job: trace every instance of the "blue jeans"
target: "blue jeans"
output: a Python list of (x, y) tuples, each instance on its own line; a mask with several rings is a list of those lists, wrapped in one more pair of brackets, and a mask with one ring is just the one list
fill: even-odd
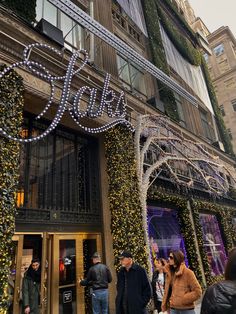
[(92, 300), (93, 314), (108, 314), (108, 289), (100, 289), (98, 290), (93, 290), (92, 296)]
[(190, 310), (184, 310), (170, 309), (170, 314), (195, 314), (195, 313), (194, 309)]

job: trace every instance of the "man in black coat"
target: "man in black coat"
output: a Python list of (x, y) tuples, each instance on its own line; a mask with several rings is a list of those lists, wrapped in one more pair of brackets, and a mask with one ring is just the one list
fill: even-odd
[(112, 276), (110, 271), (108, 267), (105, 265), (101, 263), (101, 255), (96, 252), (95, 252), (92, 257), (93, 266), (89, 269), (86, 279), (84, 279), (80, 280), (80, 285), (83, 286), (90, 286), (92, 289), (92, 298), (93, 314), (108, 314), (108, 285), (112, 280)]
[(133, 262), (132, 254), (127, 251), (122, 251), (120, 258), (119, 256), (122, 267), (118, 274), (117, 288), (116, 307), (116, 314), (142, 314), (146, 313), (146, 307), (151, 297), (152, 292), (150, 283), (144, 268)]

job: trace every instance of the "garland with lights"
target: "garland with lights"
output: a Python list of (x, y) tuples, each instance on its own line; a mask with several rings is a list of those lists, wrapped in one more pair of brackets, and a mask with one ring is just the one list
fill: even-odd
[(166, 193), (160, 192), (156, 186), (153, 186), (148, 193), (148, 200), (152, 200), (161, 202), (165, 202), (166, 206), (170, 206), (175, 208), (177, 210), (177, 214), (179, 222), (180, 228), (181, 233), (184, 239), (187, 255), (188, 260), (190, 268), (193, 270), (199, 282), (204, 286), (203, 281), (201, 269), (199, 265), (197, 251), (194, 240), (194, 230), (192, 226), (191, 220), (187, 203), (187, 199), (176, 195), (170, 195)]
[[(12, 239), (15, 229), (15, 223), (16, 207), (15, 196), (19, 172), (19, 157), (20, 147), (17, 143), (10, 141), (6, 138), (0, 137), (0, 209), (0, 314), (6, 314), (8, 303), (8, 296), (7, 292), (8, 288), (8, 279), (9, 271), (12, 260)], [(18, 135), (23, 120), (22, 115), (24, 103), (23, 96), (24, 86), (23, 88), (22, 78), (14, 71), (10, 71), (5, 77), (0, 80), (0, 125), (4, 125), (11, 135), (14, 136)], [(0, 71), (1, 71), (6, 67), (1, 64)]]
[(191, 206), (194, 220), (197, 239), (198, 239), (199, 249), (202, 259), (205, 274), (208, 286), (217, 281), (224, 278), (221, 276), (212, 276), (211, 273), (209, 264), (207, 260), (207, 256), (204, 248), (203, 241), (202, 226), (201, 228), (199, 215), (200, 211), (204, 212), (205, 210), (211, 214), (216, 215), (220, 228), (226, 250), (228, 253), (234, 245), (235, 236), (234, 228), (230, 221), (232, 218), (234, 210), (233, 208), (226, 207), (216, 204), (203, 201), (199, 201), (193, 200)]
[(12, 0), (0, 0), (0, 4), (1, 4), (7, 7), (13, 11), (22, 18), (29, 23), (31, 23), (35, 22), (36, 16), (36, 0), (16, 0), (18, 1)]
[[(170, 73), (165, 54), (160, 31), (159, 21), (160, 21), (166, 32), (180, 54), (189, 62), (194, 65), (200, 65), (203, 71), (208, 91), (216, 118), (217, 123), (222, 141), (224, 145), (226, 152), (232, 155), (234, 154), (228, 132), (225, 126), (223, 118), (219, 108), (217, 100), (209, 73), (204, 59), (201, 55), (197, 48), (194, 47), (192, 43), (183, 36), (177, 29), (169, 19), (164, 11), (161, 7), (160, 0), (142, 0), (143, 6), (149, 37), (150, 47), (152, 52), (153, 62), (155, 65), (168, 75), (170, 75)], [(179, 121), (179, 117), (173, 92), (167, 87), (158, 81), (159, 91), (161, 100), (164, 102), (167, 115), (174, 120)], [(170, 0), (166, 0), (165, 4), (173, 16), (177, 19), (181, 26), (185, 29), (192, 41), (198, 42), (197, 38), (186, 22), (180, 14), (177, 9)]]
[[(165, 54), (160, 31), (158, 15), (155, 0), (143, 0), (143, 9), (147, 26), (149, 36), (150, 46), (152, 54), (153, 64), (165, 73), (170, 76), (170, 73)], [(159, 93), (161, 99), (164, 103), (166, 114), (175, 121), (179, 121), (179, 115), (177, 110), (177, 106), (174, 95), (173, 91), (160, 81), (158, 80)]]
[[(146, 253), (146, 245), (144, 237), (142, 218), (142, 210), (139, 197), (139, 191), (137, 181), (133, 137), (131, 132), (124, 126), (120, 125), (113, 128), (106, 132), (105, 137), (105, 151), (107, 162), (107, 171), (109, 179), (109, 197), (111, 216), (111, 229), (113, 240), (114, 255), (118, 256), (122, 250), (126, 249), (131, 251), (136, 261), (148, 270), (148, 257)], [(119, 267), (119, 263), (117, 259), (114, 264), (117, 270)]]

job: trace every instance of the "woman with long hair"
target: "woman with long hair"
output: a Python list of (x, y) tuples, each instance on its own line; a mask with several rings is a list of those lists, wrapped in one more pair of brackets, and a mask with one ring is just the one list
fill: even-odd
[(225, 269), (225, 280), (212, 285), (207, 289), (202, 302), (201, 310), (201, 314), (236, 314), (236, 247), (230, 251), (227, 263)]
[(181, 250), (178, 250), (170, 252), (169, 257), (169, 263), (166, 268), (166, 274), (165, 289), (163, 298), (162, 303), (162, 312), (169, 310), (171, 314), (195, 314), (194, 307), (195, 307), (194, 302), (201, 297), (201, 287), (197, 280), (195, 275), (192, 270), (188, 269), (185, 264), (184, 259), (184, 255)]
[(165, 279), (165, 274), (164, 269), (166, 265), (167, 264), (165, 260), (161, 258), (157, 259), (155, 259), (154, 262), (155, 269), (153, 273), (152, 281), (153, 295), (155, 310), (157, 310), (159, 314), (160, 311), (161, 313), (161, 306), (164, 293)]

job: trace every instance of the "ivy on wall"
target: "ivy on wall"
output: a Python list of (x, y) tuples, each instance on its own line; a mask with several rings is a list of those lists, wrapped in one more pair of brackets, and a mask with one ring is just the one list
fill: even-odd
[[(12, 239), (15, 229), (16, 204), (15, 200), (19, 171), (19, 155), (20, 149), (19, 145), (0, 136), (0, 217), (0, 313), (3, 314), (7, 313), (8, 299), (8, 293), (7, 295), (9, 269), (12, 261)], [(9, 134), (16, 136), (18, 135), (22, 122), (22, 115), (24, 102), (23, 97), (23, 93), (24, 89), (21, 77), (15, 71), (10, 71), (0, 81), (0, 126), (7, 130)], [(3, 65), (0, 66), (0, 72), (4, 69)]]
[(225, 124), (219, 107), (217, 98), (214, 89), (206, 63), (204, 58), (202, 55), (202, 68), (206, 83), (208, 91), (211, 101), (215, 115), (216, 120), (218, 128), (222, 142), (223, 142), (226, 153), (233, 155), (234, 155), (233, 149), (229, 134), (225, 126)]
[[(134, 148), (133, 138), (132, 134), (125, 126), (119, 125), (106, 132), (105, 139), (105, 151), (107, 162), (107, 171), (109, 179), (109, 197), (111, 216), (111, 229), (113, 240), (114, 255), (116, 256), (120, 255), (121, 251), (126, 249), (131, 251), (136, 261), (148, 270), (148, 257), (146, 253), (146, 244), (144, 239), (144, 235), (142, 217), (142, 210), (140, 202), (136, 171)], [(119, 269), (119, 262), (117, 259), (115, 262), (116, 269)]]
[[(187, 61), (193, 65), (198, 66), (201, 64), (201, 52), (196, 48), (193, 45), (187, 37), (182, 34), (181, 33), (174, 25), (172, 21), (169, 19), (167, 15), (161, 7), (160, 2), (159, 0), (156, 0), (157, 6), (156, 4), (158, 15), (159, 15), (159, 19), (167, 34), (174, 45), (179, 52)], [(196, 35), (193, 41), (197, 42)], [(186, 25), (185, 24), (184, 27), (187, 31), (186, 26)], [(175, 16), (179, 16), (176, 13)]]
[(215, 282), (223, 278), (223, 276), (212, 276), (206, 253), (204, 248), (203, 241), (203, 237), (202, 228), (200, 224), (199, 213), (208, 211), (207, 212), (211, 214), (216, 215), (221, 231), (226, 250), (228, 253), (234, 245), (234, 239), (235, 239), (233, 226), (230, 222), (232, 218), (233, 209), (215, 204), (207, 202), (201, 201), (193, 201), (191, 205), (195, 226), (196, 233), (198, 241), (200, 253), (202, 258), (203, 266), (208, 286)]
[(0, 4), (1, 4), (7, 7), (13, 11), (22, 18), (26, 20), (27, 22), (31, 23), (35, 22), (36, 14), (36, 0), (0, 0)]
[[(160, 0), (142, 0), (146, 22), (148, 31), (151, 50), (153, 58), (153, 63), (164, 72), (168, 75), (170, 75), (161, 36), (159, 22), (160, 22), (171, 40), (181, 55), (190, 63), (196, 66), (201, 65), (202, 67), (207, 87), (216, 118), (217, 124), (224, 147), (226, 152), (232, 155), (234, 155), (231, 141), (227, 130), (225, 126), (223, 118), (219, 109), (217, 99), (213, 88), (211, 79), (204, 59), (198, 49), (193, 46), (192, 42), (185, 37), (174, 25), (162, 8)], [(179, 122), (179, 117), (173, 92), (162, 83), (158, 82), (160, 93), (160, 98), (164, 101), (167, 115), (173, 119)], [(185, 29), (191, 39), (197, 44), (198, 40), (195, 34), (170, 0), (165, 0), (165, 5), (167, 8), (176, 19), (183, 29)]]
[[(150, 47), (153, 61), (154, 65), (168, 75), (170, 75), (169, 68), (167, 63), (164, 49), (161, 37), (158, 14), (155, 0), (143, 0), (143, 9), (147, 26), (149, 37)], [(179, 121), (179, 116), (176, 103), (174, 94), (172, 90), (164, 84), (158, 80), (158, 83), (160, 98), (163, 102), (165, 107), (166, 114), (175, 121)]]
[(203, 287), (203, 281), (201, 269), (199, 265), (197, 251), (196, 246), (194, 240), (194, 231), (191, 220), (189, 210), (187, 204), (187, 199), (176, 195), (171, 195), (164, 193), (160, 192), (155, 186), (148, 192), (148, 200), (152, 200), (161, 202), (165, 202), (165, 206), (173, 207), (177, 210), (177, 214), (181, 233), (184, 239), (185, 247), (187, 252), (187, 256), (190, 268), (193, 270), (198, 280)]

